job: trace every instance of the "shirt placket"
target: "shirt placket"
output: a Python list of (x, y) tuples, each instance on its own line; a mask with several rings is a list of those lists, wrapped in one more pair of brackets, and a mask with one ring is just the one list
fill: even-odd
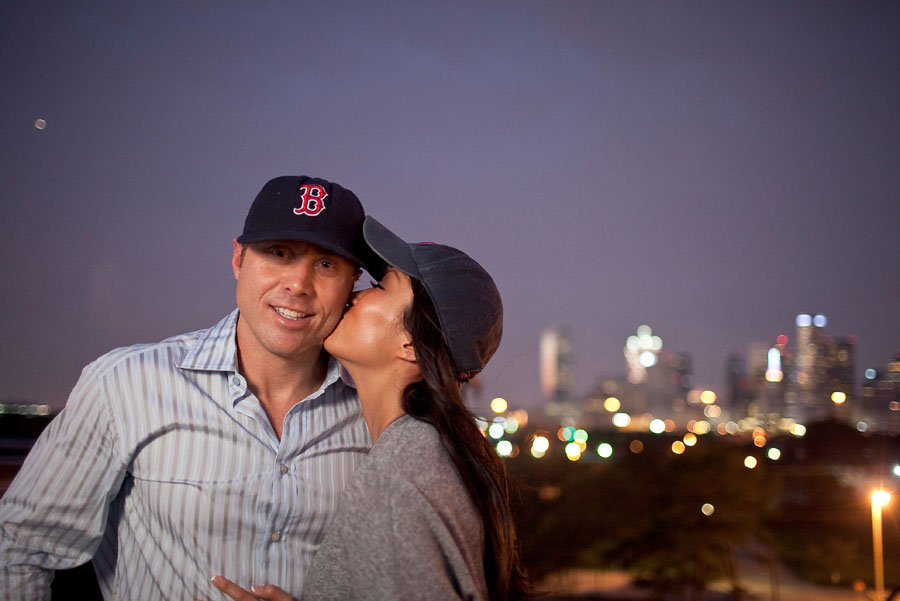
[(296, 475), (291, 465), (291, 458), (296, 457), (293, 418), (295, 407), (290, 413), (283, 426), (282, 435), (271, 472), (271, 510), (266, 523), (266, 554), (269, 570), (277, 570), (280, 563), (277, 559), (283, 548), (291, 542), (286, 539), (291, 535), (290, 524), (292, 513), (295, 509), (294, 488), (294, 479)]
[(268, 574), (273, 560), (273, 556), (279, 553), (284, 542), (285, 516), (285, 498), (289, 491), (289, 479), (290, 467), (282, 458), (286, 456), (285, 431), (280, 442), (257, 397), (247, 389), (246, 380), (239, 373), (233, 373), (229, 379), (235, 411), (252, 419), (256, 424), (260, 437), (267, 441), (274, 457), (274, 466), (264, 474), (258, 497), (256, 510), (259, 527), (259, 535), (256, 540), (254, 559), (256, 573), (263, 575)]
[(304, 431), (306, 426), (303, 416), (309, 407), (309, 403), (301, 402), (294, 406), (288, 413), (284, 421), (281, 437), (271, 472), (271, 513), (267, 516), (265, 540), (266, 575), (269, 582), (278, 582), (288, 577), (280, 571), (287, 570), (296, 570), (297, 561), (302, 559), (297, 552), (307, 546), (291, 538), (304, 535), (297, 530), (297, 520), (302, 519), (308, 509), (301, 501), (300, 485), (301, 471), (297, 463), (304, 441)]

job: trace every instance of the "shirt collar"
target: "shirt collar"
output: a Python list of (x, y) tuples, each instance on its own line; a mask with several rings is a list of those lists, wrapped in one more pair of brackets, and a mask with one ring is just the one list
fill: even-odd
[[(211, 328), (200, 332), (199, 336), (178, 366), (182, 369), (204, 371), (219, 371), (238, 372), (236, 337), (236, 327), (239, 313), (236, 309)], [(339, 364), (334, 357), (329, 355), (326, 376), (319, 390), (311, 395), (310, 399), (318, 396), (327, 388), (339, 380), (344, 384), (356, 388), (348, 374), (343, 374)]]
[(236, 309), (211, 328), (199, 332), (199, 336), (178, 365), (180, 369), (207, 371), (226, 371), (237, 372), (236, 326), (239, 313)]
[(307, 398), (311, 399), (316, 397), (323, 393), (328, 387), (340, 381), (341, 385), (348, 385), (341, 376), (341, 370), (340, 365), (333, 356), (329, 355), (328, 358), (327, 372), (324, 380), (318, 391), (312, 394)]

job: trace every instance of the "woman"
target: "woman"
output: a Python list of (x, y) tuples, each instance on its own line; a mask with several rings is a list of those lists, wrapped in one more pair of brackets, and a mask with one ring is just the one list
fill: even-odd
[[(502, 329), (502, 305), (496, 286), (482, 267), (461, 251), (439, 244), (407, 244), (371, 217), (366, 220), (363, 233), (370, 246), (388, 265), (377, 286), (355, 294), (341, 322), (325, 342), (325, 349), (338, 359), (355, 383), (374, 445), (365, 463), (353, 477), (342, 498), (341, 507), (309, 569), (303, 599), (518, 599), (528, 596), (518, 561), (515, 536), (510, 514), (504, 465), (476, 426), (460, 396), (459, 386), (481, 370), (499, 345)], [(251, 597), (221, 578), (212, 582), (236, 600), (259, 598), (278, 600), (291, 598), (272, 586), (254, 588)]]

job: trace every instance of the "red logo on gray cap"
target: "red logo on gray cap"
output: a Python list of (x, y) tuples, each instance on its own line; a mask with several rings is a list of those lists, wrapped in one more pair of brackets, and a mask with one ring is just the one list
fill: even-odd
[(301, 197), (301, 206), (293, 209), (294, 214), (299, 215), (303, 215), (316, 216), (325, 209), (324, 199), (329, 195), (321, 185), (313, 184), (308, 184), (300, 187)]

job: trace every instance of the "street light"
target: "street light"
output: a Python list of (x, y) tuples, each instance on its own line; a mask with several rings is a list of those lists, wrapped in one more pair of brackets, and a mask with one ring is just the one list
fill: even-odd
[(882, 538), (882, 526), (881, 522), (882, 508), (890, 501), (891, 495), (887, 491), (879, 489), (873, 492), (871, 497), (872, 507), (873, 540), (874, 556), (875, 586), (876, 589), (875, 596), (876, 601), (884, 601), (885, 597), (884, 590), (884, 572)]

